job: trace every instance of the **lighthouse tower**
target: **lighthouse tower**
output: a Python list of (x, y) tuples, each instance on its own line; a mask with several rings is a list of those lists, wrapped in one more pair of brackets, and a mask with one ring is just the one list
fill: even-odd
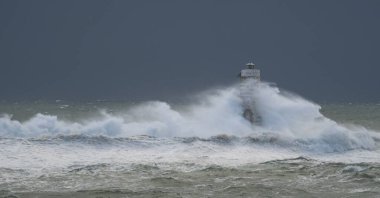
[(254, 93), (255, 87), (259, 85), (260, 79), (260, 70), (256, 68), (254, 63), (251, 62), (246, 64), (247, 68), (241, 70), (240, 75), (239, 73), (240, 81), (240, 97), (242, 101), (243, 113), (244, 118), (251, 122), (251, 123), (258, 122), (260, 121), (260, 117), (255, 109)]

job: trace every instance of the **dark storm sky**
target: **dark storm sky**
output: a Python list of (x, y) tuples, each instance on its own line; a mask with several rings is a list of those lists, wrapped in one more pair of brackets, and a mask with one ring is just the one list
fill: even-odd
[(0, 0), (0, 100), (67, 99), (72, 100), (110, 99), (115, 100), (168, 99), (211, 87), (230, 84), (237, 81), (236, 74), (252, 56), (262, 71), (262, 78), (267, 81), (276, 82), (280, 87), (293, 91), (318, 102), (361, 101), (367, 102), (380, 101), (380, 63), (380, 0), (342, 0), (308, 1), (304, 0), (274, 1), (260, 0), (256, 1), (232, 0), (213, 1), (209, 0), (189, 1), (173, 0), (100, 1), (68, 0), (64, 1), (40, 0), (28, 1)]

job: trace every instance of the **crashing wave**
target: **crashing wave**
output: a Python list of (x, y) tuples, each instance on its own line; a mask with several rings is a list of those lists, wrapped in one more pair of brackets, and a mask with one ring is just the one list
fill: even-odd
[(241, 116), (243, 111), (236, 86), (202, 94), (197, 104), (190, 104), (179, 109), (174, 109), (167, 103), (158, 101), (142, 103), (129, 109), (124, 115), (120, 116), (103, 113), (102, 118), (81, 120), (74, 122), (64, 121), (53, 115), (37, 114), (26, 122), (21, 122), (6, 115), (0, 118), (0, 138), (35, 138), (60, 136), (65, 137), (88, 137), (125, 138), (146, 135), (154, 137), (181, 137), (185, 138), (196, 137), (224, 143), (233, 142), (235, 137), (248, 137), (247, 141), (259, 143), (266, 143), (283, 146), (296, 146), (304, 149), (327, 152), (342, 151), (357, 149), (376, 149), (376, 141), (380, 139), (378, 133), (369, 131), (363, 127), (355, 126), (348, 127), (337, 123), (323, 116), (319, 111), (321, 107), (296, 95), (281, 91), (277, 87), (261, 82), (252, 96), (257, 105), (257, 110), (262, 119), (261, 125), (253, 125)]

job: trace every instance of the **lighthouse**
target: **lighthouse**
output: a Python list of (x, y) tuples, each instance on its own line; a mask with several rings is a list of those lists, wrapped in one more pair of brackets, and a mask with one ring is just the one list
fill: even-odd
[(243, 112), (243, 117), (252, 123), (256, 123), (260, 121), (260, 116), (259, 116), (255, 107), (256, 105), (254, 99), (254, 93), (255, 89), (258, 85), (260, 82), (260, 70), (256, 68), (254, 63), (251, 62), (246, 64), (246, 68), (241, 70), (239, 74), (240, 80), (240, 85), (239, 89), (240, 93), (240, 97), (242, 102)]

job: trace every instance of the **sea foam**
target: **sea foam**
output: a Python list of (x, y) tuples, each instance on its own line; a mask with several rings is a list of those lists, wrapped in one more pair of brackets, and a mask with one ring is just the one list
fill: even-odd
[(76, 135), (118, 137), (128, 137), (142, 135), (147, 135), (157, 137), (196, 137), (207, 138), (220, 135), (243, 137), (251, 136), (258, 139), (270, 137), (280, 141), (272, 141), (282, 144), (279, 146), (289, 146), (314, 151), (331, 152), (358, 149), (366, 149), (370, 150), (376, 148), (376, 140), (379, 139), (378, 133), (370, 131), (360, 126), (348, 127), (327, 118), (320, 113), (320, 106), (301, 97), (284, 91), (270, 84), (262, 82), (255, 89), (252, 97), (256, 103), (256, 108), (262, 119), (260, 125), (252, 124), (242, 117), (241, 101), (238, 95), (238, 86), (232, 86), (227, 88), (209, 91), (199, 95), (194, 103), (182, 106), (175, 109), (167, 103), (159, 101), (144, 102), (132, 107), (122, 115), (114, 115), (103, 112), (100, 119), (89, 118), (72, 122), (61, 120), (55, 115), (38, 114), (24, 122), (17, 121), (6, 115), (0, 118), (0, 137), (7, 138), (33, 138), (63, 135)]

